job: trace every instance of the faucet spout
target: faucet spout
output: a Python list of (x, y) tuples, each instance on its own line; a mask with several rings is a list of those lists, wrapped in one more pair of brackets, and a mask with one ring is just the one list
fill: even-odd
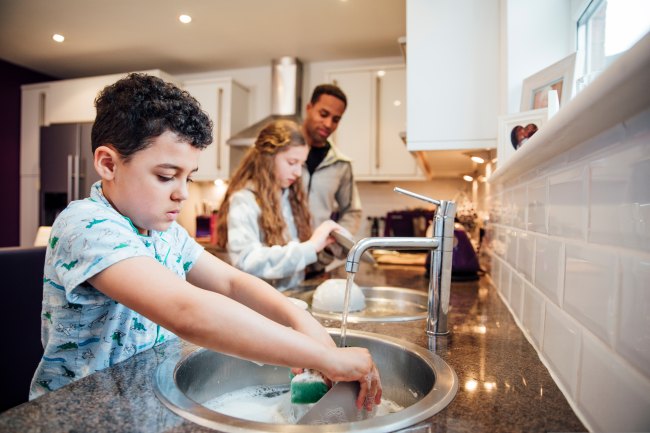
[(397, 250), (433, 250), (439, 247), (439, 239), (424, 237), (370, 237), (359, 240), (351, 249), (348, 254), (346, 262), (346, 271), (349, 273), (357, 273), (361, 256), (368, 250), (377, 248)]
[(432, 237), (375, 237), (365, 238), (357, 242), (348, 253), (345, 270), (349, 273), (357, 273), (362, 254), (368, 250), (376, 248), (399, 250), (429, 250), (431, 257), (428, 292), (428, 310), (426, 332), (429, 336), (447, 335), (448, 331), (447, 326), (447, 317), (449, 308), (451, 281), (451, 272), (454, 238), (454, 221), (456, 209), (456, 204), (452, 201), (436, 200), (396, 187), (395, 191), (433, 204), (437, 206), (432, 224), (433, 228)]

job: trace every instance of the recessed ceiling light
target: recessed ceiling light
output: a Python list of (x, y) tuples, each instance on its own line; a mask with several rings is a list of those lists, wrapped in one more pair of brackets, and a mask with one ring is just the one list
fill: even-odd
[(395, 107), (401, 106), (401, 101), (399, 100), (395, 100), (393, 103)]
[(471, 160), (477, 163), (481, 164), (485, 162), (485, 161), (482, 157), (478, 156), (474, 155), (476, 156), (471, 156)]
[(179, 21), (185, 24), (187, 24), (191, 22), (192, 20), (191, 16), (184, 14), (183, 14), (179, 16)]
[(66, 38), (62, 35), (58, 34), (53, 34), (52, 37), (53, 40), (60, 43), (64, 41), (65, 39)]
[(379, 77), (381, 77), (385, 76), (385, 72), (384, 70), (381, 70), (377, 71), (376, 75)]
[(472, 182), (474, 180), (472, 176), (468, 175), (464, 175), (463, 178), (464, 180), (468, 182)]

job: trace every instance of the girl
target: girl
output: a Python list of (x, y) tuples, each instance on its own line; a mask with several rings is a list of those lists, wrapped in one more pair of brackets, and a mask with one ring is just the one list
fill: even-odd
[(238, 268), (261, 278), (281, 291), (299, 285), (304, 279), (304, 269), (317, 261), (317, 253), (335, 241), (329, 234), (334, 230), (348, 232), (332, 220), (325, 221), (312, 232), (310, 224), (311, 217), (300, 177), (309, 149), (297, 123), (287, 120), (278, 120), (267, 125), (260, 133), (253, 148), (248, 151), (239, 167), (232, 177), (221, 208), (218, 227), (218, 244), (229, 251), (232, 263)]

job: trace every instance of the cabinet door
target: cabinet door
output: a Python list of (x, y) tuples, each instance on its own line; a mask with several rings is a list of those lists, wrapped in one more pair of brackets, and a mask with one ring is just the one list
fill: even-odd
[(357, 179), (372, 175), (372, 142), (374, 138), (373, 119), (374, 113), (370, 108), (373, 103), (373, 93), (371, 77), (371, 71), (347, 71), (330, 74), (330, 81), (340, 87), (347, 96), (347, 106), (345, 112), (332, 140), (344, 155), (352, 159), (353, 172)]
[(226, 105), (228, 87), (222, 83), (212, 81), (212, 82), (185, 83), (185, 89), (201, 103), (201, 108), (207, 113), (213, 123), (213, 143), (202, 151), (198, 170), (193, 177), (196, 180), (214, 180), (218, 178), (227, 178), (229, 169), (229, 150), (223, 141), (229, 137), (224, 137), (224, 108)]
[(406, 147), (399, 134), (406, 131), (406, 71), (402, 69), (385, 69), (381, 75), (374, 74), (376, 92), (375, 101), (377, 111), (375, 161), (375, 173), (393, 178), (413, 177), (418, 175), (417, 163)]

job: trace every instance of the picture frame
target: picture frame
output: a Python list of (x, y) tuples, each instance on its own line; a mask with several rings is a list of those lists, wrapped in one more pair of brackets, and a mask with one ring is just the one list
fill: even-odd
[(576, 58), (575, 52), (570, 55), (532, 75), (528, 77), (523, 81), (521, 105), (520, 109), (522, 112), (536, 109), (547, 108), (548, 104), (548, 90), (557, 90), (560, 107), (564, 105), (573, 97), (575, 76)]
[(512, 114), (499, 116), (499, 125), (497, 149), (498, 166), (502, 166), (505, 162), (513, 156), (517, 150), (523, 146), (531, 137), (541, 129), (548, 120), (549, 116), (549, 112), (548, 108), (543, 108)]

